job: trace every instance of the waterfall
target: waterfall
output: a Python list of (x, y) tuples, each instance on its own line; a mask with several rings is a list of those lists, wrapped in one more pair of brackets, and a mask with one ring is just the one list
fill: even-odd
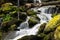
[(51, 8), (49, 11), (50, 12), (46, 13), (46, 9), (48, 11), (49, 7), (56, 7), (54, 6), (45, 6), (40, 8), (39, 9), (38, 7), (37, 12), (40, 11), (39, 14), (36, 15), (42, 20), (39, 21), (41, 22), (37, 24), (31, 28), (29, 28), (29, 26), (28, 21), (30, 17), (28, 16), (25, 22), (22, 22), (18, 28), (16, 29), (20, 29), (20, 31), (16, 31), (9, 33), (5, 39), (3, 40), (16, 40), (24, 36), (29, 35), (36, 35), (41, 24), (46, 23), (47, 23), (47, 21), (51, 19), (51, 11), (50, 10), (52, 10)]
[(28, 21), (30, 17), (27, 17), (26, 21), (21, 23), (20, 26), (16, 29), (24, 29), (25, 27), (25, 29), (29, 27)]
[(38, 3), (36, 2), (41, 3), (41, 0), (34, 0), (34, 3)]

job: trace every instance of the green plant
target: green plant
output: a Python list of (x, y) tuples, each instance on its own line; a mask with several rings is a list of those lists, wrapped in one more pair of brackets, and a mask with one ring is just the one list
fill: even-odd
[(19, 6), (19, 10), (22, 12), (25, 12), (26, 10), (25, 6), (21, 6), (20, 8)]
[(3, 21), (9, 21), (13, 18), (8, 14), (6, 14), (6, 15), (3, 19)]

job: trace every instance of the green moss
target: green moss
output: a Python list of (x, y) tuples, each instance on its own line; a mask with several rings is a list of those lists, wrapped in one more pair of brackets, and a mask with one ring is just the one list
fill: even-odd
[(4, 3), (6, 4), (2, 4), (2, 10), (5, 11), (11, 10), (11, 5), (14, 5), (11, 3)]
[(44, 30), (44, 32), (54, 31), (57, 26), (60, 25), (60, 14), (58, 15), (57, 15), (50, 20), (47, 24)]
[(60, 40), (60, 26), (57, 26), (56, 31), (55, 29), (54, 36), (55, 40)]
[(42, 23), (44, 24), (41, 24), (39, 29), (37, 33), (38, 34), (43, 33), (44, 29), (46, 25), (46, 23)]
[(60, 13), (56, 13), (52, 14), (52, 16), (53, 17), (59, 14)]
[(30, 17), (29, 22), (28, 20), (29, 26), (30, 28), (34, 26), (35, 24), (39, 23), (40, 20), (36, 17), (32, 17), (34, 16)]
[(9, 29), (10, 31), (14, 31), (15, 28), (16, 30), (16, 24), (12, 24), (14, 25), (11, 25)]

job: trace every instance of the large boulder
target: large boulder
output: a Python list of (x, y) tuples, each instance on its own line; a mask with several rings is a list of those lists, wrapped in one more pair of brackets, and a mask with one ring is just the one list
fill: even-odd
[(55, 40), (60, 40), (60, 26), (57, 26), (56, 31), (55, 29), (54, 36)]
[(47, 24), (44, 30), (44, 32), (54, 31), (59, 24), (60, 26), (60, 14), (56, 16), (51, 19)]
[(21, 20), (13, 19), (15, 18), (11, 19), (13, 20), (5, 21), (1, 23), (2, 27), (1, 29), (6, 32), (10, 30), (9, 28), (14, 28), (14, 29), (18, 27), (20, 24), (21, 23), (23, 22)]

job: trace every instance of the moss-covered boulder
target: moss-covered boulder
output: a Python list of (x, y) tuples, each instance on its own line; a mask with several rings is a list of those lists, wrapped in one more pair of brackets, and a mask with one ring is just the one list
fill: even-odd
[(51, 32), (50, 33), (45, 35), (43, 38), (43, 40), (54, 40), (54, 34), (55, 33)]
[(10, 3), (4, 3), (6, 4), (2, 4), (1, 8), (2, 6), (2, 11), (6, 11), (11, 10), (11, 6), (14, 4)]
[(35, 15), (36, 16), (31, 16), (28, 22), (29, 24), (30, 29), (31, 28), (36, 24), (40, 22), (40, 19)]
[(35, 35), (36, 36), (32, 35), (30, 36), (25, 36), (20, 39), (17, 40), (41, 40), (40, 37), (39, 37)]
[(28, 16), (35, 15), (36, 15), (36, 11), (35, 13), (34, 10), (27, 10), (27, 14)]
[(2, 4), (0, 9), (1, 11), (1, 13), (6, 14), (12, 14), (19, 11), (19, 7), (18, 9), (16, 5), (15, 7), (12, 3), (5, 3), (3, 4)]
[(44, 30), (44, 32), (54, 31), (59, 24), (60, 26), (60, 14), (58, 15), (57, 15), (50, 20), (47, 24)]
[(54, 36), (55, 40), (60, 40), (60, 26), (58, 26), (55, 31), (54, 34)]
[(0, 14), (0, 18), (4, 17), (5, 15), (4, 14)]
[[(2, 22), (1, 26), (2, 24), (2, 28), (0, 28), (4, 31), (9, 31), (9, 28), (12, 28), (12, 24), (14, 27), (14, 28), (19, 26), (22, 21), (20, 20), (14, 19), (14, 18), (11, 20)], [(16, 24), (16, 26), (14, 25), (13, 24)]]
[(43, 33), (44, 29), (46, 25), (46, 23), (42, 23), (44, 24), (41, 24), (39, 29), (38, 30), (37, 34)]

